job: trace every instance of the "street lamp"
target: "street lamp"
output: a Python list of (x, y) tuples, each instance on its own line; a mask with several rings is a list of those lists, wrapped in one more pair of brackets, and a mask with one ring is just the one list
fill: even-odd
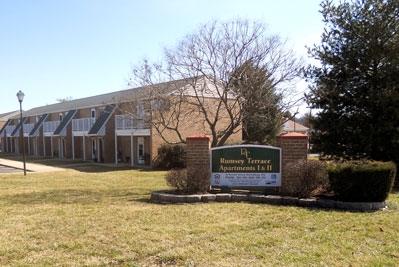
[(23, 137), (23, 125), (22, 108), (22, 102), (24, 98), (24, 94), (21, 90), (17, 93), (17, 97), (19, 101), (20, 105), (20, 118), (21, 126), (20, 133), (20, 137), (22, 141), (22, 148), (23, 162), (24, 174), (26, 177), (26, 167), (25, 150), (25, 145)]

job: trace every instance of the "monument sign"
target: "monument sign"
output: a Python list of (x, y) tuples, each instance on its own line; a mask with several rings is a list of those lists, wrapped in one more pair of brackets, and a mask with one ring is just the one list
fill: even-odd
[(211, 149), (211, 186), (228, 187), (274, 187), (281, 186), (281, 148), (268, 146), (252, 145), (239, 145), (237, 146), (231, 146), (219, 147)]

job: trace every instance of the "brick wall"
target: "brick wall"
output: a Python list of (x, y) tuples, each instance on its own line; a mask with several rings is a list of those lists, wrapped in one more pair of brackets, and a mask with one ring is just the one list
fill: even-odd
[(196, 134), (186, 138), (186, 148), (187, 170), (187, 177), (190, 179), (192, 173), (200, 168), (204, 170), (209, 172), (210, 168), (210, 139), (208, 136), (201, 134)]
[(286, 134), (282, 134), (276, 137), (277, 146), (281, 148), (282, 152), (282, 181), (281, 192), (284, 193), (286, 188), (285, 185), (287, 182), (286, 178), (285, 171), (287, 164), (301, 160), (307, 160), (307, 149), (308, 137), (303, 134), (292, 132)]
[[(211, 131), (206, 123), (204, 123), (205, 119), (204, 115), (201, 113), (197, 113), (193, 112), (194, 108), (193, 104), (182, 103), (179, 107), (181, 111), (179, 119), (179, 132), (183, 139), (199, 133), (211, 135)], [(157, 151), (160, 146), (165, 143), (165, 139), (171, 143), (179, 142), (180, 141), (176, 133), (171, 130), (164, 130), (162, 133), (163, 139), (152, 125), (151, 135), (152, 135), (151, 145), (152, 149), (152, 159), (154, 160), (157, 155)], [(217, 125), (217, 130), (227, 129), (231, 122), (227, 113), (224, 109), (219, 111), (219, 119)], [(205, 104), (210, 114), (216, 112), (215, 108), (217, 105), (219, 100), (206, 99), (208, 100)], [(228, 141), (235, 142), (242, 142), (242, 135), (241, 128), (236, 128), (237, 132), (229, 137)], [(169, 111), (162, 111), (164, 118), (173, 118), (173, 108)], [(153, 111), (152, 116), (153, 123), (161, 120), (157, 111)], [(171, 119), (168, 126), (172, 128), (177, 125), (173, 124), (178, 121)]]

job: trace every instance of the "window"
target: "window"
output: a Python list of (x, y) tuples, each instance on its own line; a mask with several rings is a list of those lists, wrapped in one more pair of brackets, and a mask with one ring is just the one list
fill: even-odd
[(142, 104), (138, 104), (137, 107), (137, 118), (139, 119), (143, 119), (144, 117), (144, 105)]
[(168, 111), (170, 108), (170, 101), (167, 99), (162, 99), (158, 100), (152, 100), (151, 103), (151, 108), (155, 110), (162, 111)]
[(93, 107), (93, 109), (91, 109), (91, 118), (95, 118), (96, 116), (96, 111)]
[(62, 121), (63, 119), (63, 114), (61, 113), (59, 113), (59, 121)]

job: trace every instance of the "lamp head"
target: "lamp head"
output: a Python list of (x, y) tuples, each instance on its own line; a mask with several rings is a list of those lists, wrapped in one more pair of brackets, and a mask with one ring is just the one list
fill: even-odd
[(17, 97), (20, 103), (23, 101), (25, 95), (21, 90), (17, 93)]

